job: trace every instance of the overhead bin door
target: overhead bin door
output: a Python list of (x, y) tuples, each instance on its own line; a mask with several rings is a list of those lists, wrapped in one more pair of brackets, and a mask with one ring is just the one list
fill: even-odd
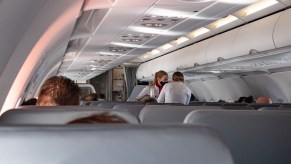
[(274, 33), (273, 36), (275, 45), (277, 48), (291, 45), (291, 31), (290, 33), (291, 25), (291, 20), (290, 22), (291, 16), (291, 9), (284, 11), (279, 18), (274, 29)]
[(263, 51), (272, 49), (276, 48), (273, 42), (273, 32), (275, 24), (278, 19), (280, 15), (280, 13), (268, 17), (260, 20), (259, 20), (242, 27), (237, 36), (234, 43), (234, 50), (233, 52), (234, 56), (232, 57), (239, 56), (240, 56), (248, 54), (251, 49), (254, 49), (258, 51)]

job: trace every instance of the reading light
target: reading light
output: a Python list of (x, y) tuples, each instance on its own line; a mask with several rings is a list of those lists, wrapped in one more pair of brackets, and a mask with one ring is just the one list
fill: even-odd
[(195, 37), (199, 36), (210, 31), (209, 29), (202, 27), (190, 33), (190, 36), (194, 38)]
[(232, 15), (230, 15), (224, 18), (222, 18), (218, 20), (213, 23), (214, 28), (218, 28), (230, 23), (238, 19), (238, 18)]
[(259, 11), (271, 6), (278, 3), (278, 1), (274, 0), (262, 0), (249, 6), (244, 9), (243, 10), (244, 16), (247, 16)]

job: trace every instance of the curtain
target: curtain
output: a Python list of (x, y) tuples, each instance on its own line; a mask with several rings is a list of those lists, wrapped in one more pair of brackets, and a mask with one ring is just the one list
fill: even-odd
[(136, 85), (137, 80), (136, 79), (136, 74), (138, 67), (136, 66), (128, 66), (124, 65), (123, 67), (124, 75), (127, 91), (127, 97), (129, 97), (133, 89)]

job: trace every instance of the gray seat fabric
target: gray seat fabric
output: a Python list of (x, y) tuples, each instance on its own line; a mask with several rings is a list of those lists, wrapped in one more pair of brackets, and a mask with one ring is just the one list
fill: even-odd
[(133, 89), (128, 99), (128, 101), (135, 102), (136, 100), (136, 98), (139, 94), (147, 85), (136, 85)]
[(103, 111), (92, 110), (78, 109), (69, 109), (58, 107), (37, 107), (39, 108), (27, 109), (15, 109), (9, 110), (4, 113), (0, 116), (0, 123), (3, 124), (31, 124), (35, 125), (36, 124), (49, 125), (66, 124), (66, 123), (75, 119), (83, 117), (90, 116), (94, 114), (99, 114), (103, 112), (109, 112), (109, 114), (113, 114), (121, 117), (131, 124), (139, 124), (139, 119), (136, 115), (131, 113), (131, 112), (125, 110), (121, 111), (111, 111), (107, 110)]
[(118, 111), (122, 110), (126, 110), (129, 111), (133, 113), (137, 116), (139, 116), (139, 114), (142, 108), (146, 106), (141, 104), (140, 105), (134, 104), (117, 104), (119, 105), (115, 105), (113, 108), (113, 110), (120, 110)]
[(258, 109), (264, 107), (278, 107), (282, 104), (250, 104), (247, 106), (252, 107), (257, 110)]
[(1, 154), (0, 163), (7, 164), (94, 164), (98, 163), (103, 164), (175, 164), (233, 164), (233, 160), (229, 148), (219, 134), (215, 130), (204, 127), (194, 126), (139, 126), (122, 124), (124, 125), (104, 125), (100, 126), (92, 125), (74, 125), (52, 126), (0, 126), (0, 143), (1, 147), (0, 152)]
[(261, 107), (263, 108), (259, 108), (258, 111), (272, 110), (278, 110), (276, 111), (285, 110), (291, 110), (291, 107), (287, 108), (285, 107)]
[(223, 103), (223, 106), (246, 106), (249, 104), (245, 103)]
[(252, 107), (246, 106), (236, 106), (226, 105), (228, 106), (224, 106), (221, 108), (228, 110), (256, 110)]
[(139, 117), (141, 121), (141, 123), (183, 123), (184, 120), (188, 113), (189, 113), (194, 110), (201, 109), (221, 109), (221, 107), (217, 107), (209, 106), (211, 107), (199, 106), (182, 106), (158, 105), (147, 105), (149, 106), (145, 106), (141, 111)]
[(283, 164), (291, 163), (291, 158), (290, 154), (291, 150), (291, 127), (290, 129), (291, 121), (291, 111), (262, 111), (250, 110), (246, 111), (240, 110), (218, 110), (214, 111), (208, 110), (203, 111), (199, 109), (198, 111), (194, 111), (188, 114), (184, 122), (184, 123), (189, 124), (202, 125), (211, 127), (218, 130), (227, 140), (233, 153), (235, 163), (240, 164), (271, 164), (278, 163)]
[(137, 104), (135, 102), (131, 102), (117, 101), (104, 101), (100, 103), (99, 102), (97, 106), (100, 107), (102, 107), (104, 109), (113, 109), (114, 106), (120, 104)]
[[(90, 101), (92, 102), (88, 105), (92, 106), (96, 106), (100, 103), (103, 103), (104, 101)], [(106, 102), (107, 101), (105, 101), (105, 102)]]

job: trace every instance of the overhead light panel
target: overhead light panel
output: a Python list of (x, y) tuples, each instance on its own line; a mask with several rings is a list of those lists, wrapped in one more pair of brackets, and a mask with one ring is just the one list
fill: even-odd
[(222, 18), (216, 21), (211, 25), (209, 25), (215, 28), (218, 28), (230, 23), (238, 19), (238, 18), (232, 15), (230, 15), (224, 18)]
[(247, 16), (259, 11), (271, 6), (278, 3), (278, 1), (274, 0), (262, 0), (249, 6), (244, 9), (243, 10), (244, 16)]
[(156, 54), (160, 53), (160, 51), (156, 49), (155, 49), (151, 51), (152, 55), (156, 55)]
[(142, 57), (145, 59), (149, 57), (150, 56), (147, 54)]
[(179, 38), (178, 38), (176, 42), (178, 44), (180, 44), (189, 40), (189, 39), (183, 36)]
[(202, 27), (190, 33), (190, 36), (193, 38), (197, 37), (210, 31), (209, 29)]
[[(160, 47), (162, 48), (160, 49), (164, 50), (174, 47), (170, 44), (166, 44)], [(159, 53), (158, 51), (157, 53)]]

